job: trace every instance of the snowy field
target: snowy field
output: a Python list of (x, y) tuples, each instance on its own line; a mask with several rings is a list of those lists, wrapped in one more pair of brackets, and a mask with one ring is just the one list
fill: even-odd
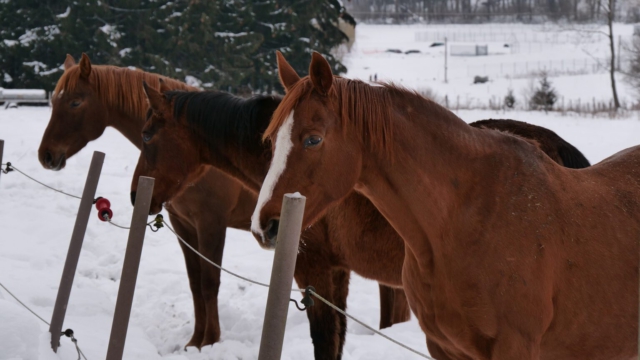
[[(193, 309), (182, 255), (176, 239), (166, 229), (146, 235), (124, 358), (129, 359), (257, 359), (267, 290), (223, 274), (219, 297), (222, 334), (221, 342), (201, 350), (181, 351), (193, 330)], [(45, 319), (50, 318), (79, 201), (50, 191), (16, 173), (0, 176), (0, 281)], [(37, 149), (50, 115), (50, 108), (23, 108), (0, 110), (0, 138), (5, 140), (4, 162), (9, 161), (25, 172), (53, 186), (75, 194), (81, 194), (92, 153), (96, 149), (107, 154), (97, 194), (111, 200), (115, 223), (128, 225), (132, 210), (129, 201), (130, 183), (139, 152), (115, 130), (108, 129), (103, 136), (68, 161), (66, 169), (60, 172), (45, 171), (37, 161)], [(105, 358), (127, 237), (127, 232), (99, 221), (94, 211), (90, 219), (64, 327), (74, 329), (79, 344), (90, 360)], [(394, 47), (405, 50), (429, 43), (415, 41), (415, 32), (425, 31), (424, 27), (389, 27), (360, 25), (355, 51), (345, 60), (350, 68), (349, 76), (367, 79), (370, 73), (378, 73), (379, 80), (395, 80), (410, 87), (429, 86), (441, 95), (482, 96), (488, 93), (503, 97), (508, 86), (524, 80), (501, 79), (484, 85), (470, 85), (470, 78), (452, 79), (449, 84), (442, 84), (439, 57), (422, 54), (415, 57), (373, 51)], [(468, 122), (489, 118), (513, 118), (550, 128), (580, 149), (593, 164), (616, 152), (639, 143), (640, 122), (636, 114), (620, 119), (567, 116), (552, 113), (524, 112), (459, 111), (458, 115)], [(57, 356), (50, 351), (48, 328), (20, 306), (0, 288), (0, 360), (18, 359), (31, 360), (77, 359), (77, 354), (69, 339), (64, 337)], [(228, 229), (223, 265), (231, 270), (263, 282), (269, 282), (273, 253), (261, 249), (249, 233)], [(415, 359), (419, 358), (376, 335), (349, 320), (343, 359)], [(375, 327), (378, 323), (379, 307), (377, 283), (353, 275), (347, 311)], [(282, 359), (312, 359), (313, 353), (306, 314), (290, 309)], [(605, 74), (568, 77), (566, 90), (556, 83), (561, 93), (582, 96), (592, 89), (603, 98), (609, 96)], [(395, 325), (383, 332), (422, 351), (426, 351), (424, 336), (413, 318), (409, 323)], [(628, 89), (624, 96), (633, 96)]]
[[(559, 103), (603, 101), (608, 102), (612, 97), (609, 75), (605, 67), (608, 56), (608, 39), (597, 31), (606, 31), (606, 27), (582, 26), (576, 29), (551, 25), (493, 24), (481, 25), (375, 25), (359, 24), (356, 31), (356, 41), (350, 53), (343, 58), (348, 70), (347, 77), (367, 80), (376, 73), (379, 81), (391, 81), (413, 89), (433, 91), (441, 101), (447, 96), (451, 107), (468, 108), (476, 103), (486, 105), (490, 99), (501, 102), (511, 88), (519, 105), (523, 105), (538, 81), (535, 75), (538, 69), (550, 69), (549, 76), (559, 96)], [(472, 45), (487, 45), (489, 54), (485, 56), (448, 56), (448, 83), (444, 83), (444, 47), (430, 47), (435, 42), (444, 40), (444, 36), (448, 37), (451, 51), (455, 46)], [(618, 90), (621, 102), (635, 103), (637, 95), (618, 75)], [(633, 31), (632, 25), (618, 24), (614, 27), (614, 34), (625, 44), (630, 44)], [(482, 84), (473, 84), (474, 76), (489, 76), (489, 82)], [(402, 54), (388, 53), (389, 49), (402, 51)], [(420, 53), (404, 54), (417, 49)]]
[[(199, 352), (192, 349), (185, 353), (181, 349), (190, 337), (193, 324), (192, 304), (182, 257), (177, 241), (166, 229), (146, 236), (124, 359), (255, 359), (257, 355), (267, 290), (223, 274), (220, 295), (222, 342)], [(16, 173), (11, 173), (0, 178), (0, 281), (44, 318), (50, 318), (78, 204), (77, 200), (50, 191)], [(117, 223), (128, 224), (132, 211), (128, 197), (130, 182), (137, 158), (137, 150), (118, 133), (110, 129), (99, 139), (68, 161), (66, 169), (57, 173), (43, 170), (37, 160), (37, 147), (49, 117), (48, 108), (0, 109), (0, 137), (6, 140), (4, 159), (31, 175), (53, 186), (77, 194), (81, 193), (92, 152), (97, 149), (107, 154), (97, 195), (110, 198)], [(64, 326), (74, 328), (81, 347), (90, 360), (105, 357), (127, 236), (127, 232), (100, 222), (94, 212), (91, 216)], [(489, 118), (509, 117), (548, 127), (575, 145), (594, 163), (620, 150), (637, 144), (640, 122), (635, 118), (617, 120), (570, 117), (533, 112), (500, 113), (484, 111), (463, 111), (458, 114), (467, 121)], [(48, 329), (0, 289), (0, 359), (76, 359), (76, 353), (68, 339), (64, 338), (58, 356), (50, 351)], [(273, 253), (260, 249), (250, 233), (229, 229), (223, 264), (231, 270), (264, 282), (269, 282)], [(419, 359), (349, 320), (344, 359)], [(354, 315), (372, 325), (378, 324), (378, 288), (376, 283), (354, 276), (351, 283), (348, 310)], [(285, 338), (283, 359), (309, 359), (313, 355), (306, 316), (296, 310), (290, 310)], [(383, 332), (425, 351), (424, 336), (414, 318), (408, 323), (396, 325)]]

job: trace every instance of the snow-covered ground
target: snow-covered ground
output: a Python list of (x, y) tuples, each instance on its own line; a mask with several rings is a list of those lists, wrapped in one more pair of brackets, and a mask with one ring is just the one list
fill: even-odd
[[(574, 27), (549, 25), (497, 24), (475, 25), (376, 25), (359, 24), (356, 29), (356, 40), (351, 52), (344, 56), (343, 60), (348, 69), (347, 77), (365, 80), (376, 74), (379, 81), (389, 81), (419, 90), (429, 89), (442, 100), (446, 95), (452, 108), (459, 103), (461, 107), (468, 108), (467, 104), (487, 104), (490, 99), (501, 101), (511, 88), (518, 103), (524, 104), (534, 86), (539, 85), (536, 76), (525, 76), (524, 73), (538, 73), (534, 69), (551, 68), (549, 77), (559, 96), (559, 102), (574, 102), (611, 101), (612, 92), (606, 67), (608, 56), (608, 39), (598, 31), (606, 31), (605, 27), (589, 26)], [(446, 35), (449, 40), (449, 50), (461, 45), (488, 45), (489, 54), (485, 56), (448, 56), (448, 83), (444, 82), (445, 59), (443, 46), (431, 47), (434, 42), (443, 41)], [(621, 102), (636, 103), (637, 94), (618, 76), (618, 90)], [(631, 43), (632, 25), (617, 24), (614, 28), (614, 34), (625, 46)], [(489, 76), (489, 82), (482, 84), (473, 84), (474, 76)], [(386, 52), (390, 49), (401, 50), (402, 54)], [(404, 54), (410, 50), (417, 50), (421, 53)]]
[[(223, 341), (212, 347), (186, 353), (181, 350), (191, 335), (193, 324), (193, 309), (182, 255), (176, 239), (167, 229), (146, 236), (125, 352), (125, 359), (253, 359), (257, 357), (267, 292), (264, 288), (249, 284), (223, 273), (219, 298)], [(54, 192), (30, 181), (18, 173), (11, 173), (0, 178), (0, 281), (44, 318), (50, 319), (79, 201)], [(97, 193), (111, 200), (115, 223), (128, 225), (132, 210), (129, 200), (130, 181), (137, 161), (137, 149), (116, 131), (108, 129), (103, 136), (67, 162), (67, 166), (61, 173), (43, 170), (37, 160), (37, 149), (50, 115), (49, 108), (0, 109), (0, 138), (5, 139), (4, 161), (10, 161), (21, 170), (53, 186), (75, 194), (81, 194), (93, 150), (107, 153)], [(128, 232), (99, 221), (94, 212), (90, 219), (64, 327), (73, 329), (81, 347), (89, 360), (105, 357)], [(48, 329), (0, 289), (0, 359), (76, 359), (75, 349), (66, 337), (57, 356), (49, 348)], [(228, 229), (223, 264), (233, 271), (263, 282), (269, 282), (273, 253), (261, 249), (249, 232)], [(350, 321), (344, 359), (388, 359), (396, 357), (402, 350)], [(378, 284), (355, 276), (352, 280), (348, 310), (368, 323), (378, 325)], [(306, 315), (294, 309), (289, 312), (283, 359), (309, 359), (313, 353)], [(415, 320), (384, 331), (422, 350), (426, 350), (422, 334)], [(403, 358), (413, 358), (403, 352)]]
[[(166, 229), (146, 236), (124, 359), (257, 359), (267, 290), (223, 274), (219, 298), (222, 332), (222, 341), (199, 352), (195, 350), (181, 351), (191, 334), (193, 326), (193, 310), (182, 254), (175, 238)], [(16, 173), (0, 176), (0, 281), (45, 319), (50, 318), (79, 201), (48, 190)], [(67, 162), (67, 167), (59, 173), (43, 170), (37, 160), (37, 149), (50, 115), (50, 108), (0, 109), (0, 138), (5, 140), (4, 162), (10, 161), (20, 169), (53, 186), (77, 194), (81, 193), (93, 149), (107, 153), (97, 194), (111, 200), (115, 222), (128, 225), (132, 210), (129, 201), (130, 182), (137, 158), (137, 150), (116, 131), (108, 129), (103, 136)], [(127, 232), (100, 222), (94, 212), (90, 219), (64, 327), (74, 328), (80, 346), (90, 360), (104, 358), (113, 314), (126, 242)], [(346, 60), (350, 67), (348, 76), (368, 78), (369, 73), (378, 73), (379, 79), (394, 79), (410, 87), (430, 86), (440, 94), (479, 96), (489, 91), (503, 97), (509, 84), (496, 81), (487, 85), (471, 86), (468, 78), (446, 84), (438, 79), (437, 58), (379, 53), (364, 54), (366, 48), (416, 48), (413, 27), (373, 26), (360, 25), (356, 49)], [(640, 122), (636, 114), (622, 119), (564, 116), (554, 113), (522, 112), (458, 111), (459, 116), (468, 121), (490, 118), (513, 118), (550, 128), (576, 146), (594, 163), (639, 142)], [(0, 360), (18, 359), (31, 360), (77, 359), (77, 355), (70, 341), (65, 337), (57, 355), (50, 351), (48, 328), (20, 306), (0, 288)], [(263, 282), (269, 282), (273, 253), (261, 249), (249, 233), (228, 229), (223, 264), (231, 270)], [(343, 359), (419, 359), (411, 354), (350, 321)], [(377, 283), (353, 275), (347, 308), (353, 315), (374, 326), (378, 324), (379, 308)], [(287, 323), (283, 359), (311, 359), (313, 353), (305, 314), (291, 309)], [(426, 351), (424, 336), (413, 318), (409, 323), (396, 325), (383, 332), (422, 351)], [(568, 77), (578, 88), (569, 87), (578, 97), (587, 87), (608, 96), (606, 78), (595, 75)], [(374, 46), (367, 40), (380, 36), (388, 43)], [(403, 74), (421, 74), (418, 78)], [(435, 76), (433, 81), (420, 81)]]

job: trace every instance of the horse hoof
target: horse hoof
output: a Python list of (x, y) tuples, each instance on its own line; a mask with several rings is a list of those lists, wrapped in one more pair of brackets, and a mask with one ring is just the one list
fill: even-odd
[(186, 352), (188, 347), (196, 347), (200, 353), (201, 349), (201, 346), (200, 341), (196, 341), (193, 339), (192, 338), (184, 347), (184, 351)]
[(206, 346), (212, 346), (219, 341), (220, 336), (212, 336), (211, 338), (207, 338), (205, 335), (205, 339), (201, 342), (200, 347), (201, 348), (205, 347)]

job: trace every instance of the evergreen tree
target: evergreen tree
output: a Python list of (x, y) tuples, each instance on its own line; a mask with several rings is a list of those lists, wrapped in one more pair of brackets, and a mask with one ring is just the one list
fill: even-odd
[(557, 96), (556, 92), (551, 83), (548, 79), (546, 73), (542, 73), (540, 81), (539, 86), (536, 90), (531, 100), (532, 108), (535, 110), (542, 109), (546, 112), (552, 110), (554, 105), (557, 100)]
[(85, 51), (92, 52), (97, 61), (107, 61), (108, 57), (103, 49), (109, 50), (106, 34), (91, 26), (91, 22), (98, 21), (92, 18), (101, 14), (101, 7), (92, 3), (82, 7), (73, 7), (70, 1), (40, 1), (34, 0), (0, 2), (0, 37), (4, 40), (0, 45), (1, 87), (43, 87), (50, 91), (60, 74), (62, 63), (67, 52), (76, 52)]
[(62, 71), (62, 63), (67, 52), (77, 57), (85, 51), (95, 64), (110, 64), (120, 66), (132, 66), (182, 80), (189, 76), (199, 79), (203, 87), (242, 92), (270, 92), (279, 88), (276, 73), (275, 50), (281, 50), (301, 75), (306, 75), (311, 51), (319, 51), (327, 57), (337, 74), (344, 72), (346, 68), (331, 55), (330, 51), (346, 39), (337, 26), (339, 16), (344, 10), (337, 0), (267, 0), (256, 2), (247, 0), (189, 1), (177, 1), (162, 3), (151, 0), (88, 0), (81, 2), (70, 0), (0, 0), (0, 36), (6, 41), (0, 42), (0, 87), (53, 88)]
[[(331, 50), (347, 40), (346, 36), (338, 28), (338, 19), (344, 9), (338, 1), (332, 0), (282, 0), (270, 2), (271, 8), (263, 8), (259, 17), (269, 21), (261, 21), (255, 24), (262, 26), (256, 31), (262, 31), (266, 40), (256, 65), (263, 65), (262, 71), (272, 71), (275, 67), (275, 50), (280, 50), (295, 70), (302, 76), (307, 75), (312, 51), (317, 51), (323, 54), (330, 63), (335, 74), (340, 74), (346, 71), (346, 67), (331, 54)], [(267, 90), (274, 86), (281, 90), (279, 83), (265, 84)]]
[(515, 105), (516, 101), (516, 99), (512, 89), (508, 89), (508, 92), (504, 99), (504, 103), (505, 107), (510, 108), (508, 109), (513, 109)]

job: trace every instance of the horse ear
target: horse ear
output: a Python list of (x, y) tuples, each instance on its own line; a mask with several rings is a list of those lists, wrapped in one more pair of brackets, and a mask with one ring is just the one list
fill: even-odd
[(91, 62), (89, 58), (86, 54), (87, 53), (82, 53), (82, 55), (81, 59), (79, 63), (80, 71), (81, 76), (86, 79), (88, 78), (91, 72)]
[(67, 53), (64, 63), (64, 69), (66, 70), (75, 65), (76, 65), (75, 59), (74, 59), (72, 55), (68, 54)]
[(146, 81), (143, 81), (143, 87), (150, 107), (155, 113), (162, 112), (166, 107), (166, 99), (162, 93), (147, 84)]
[(326, 59), (319, 53), (314, 51), (312, 55), (312, 58), (309, 71), (309, 75), (314, 86), (317, 91), (324, 95), (328, 94), (328, 93), (332, 86), (333, 82), (333, 76), (330, 65)]
[(281, 84), (285, 87), (285, 91), (289, 91), (292, 86), (300, 80), (299, 76), (289, 63), (286, 60), (280, 51), (276, 51), (278, 71)]
[(161, 93), (164, 93), (171, 90), (167, 83), (161, 78), (159, 78), (160, 90)]

